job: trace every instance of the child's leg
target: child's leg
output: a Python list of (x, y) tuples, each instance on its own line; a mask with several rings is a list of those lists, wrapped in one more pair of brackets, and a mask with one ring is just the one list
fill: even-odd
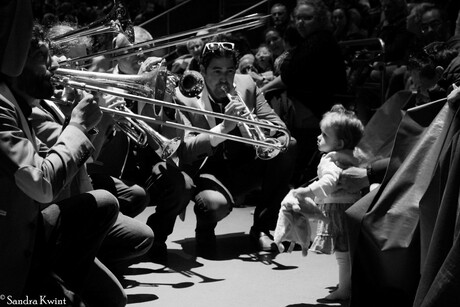
[(351, 288), (351, 275), (350, 252), (340, 252), (336, 251), (335, 253), (338, 265), (339, 271), (339, 285), (337, 290), (326, 296), (326, 299), (331, 300), (344, 300), (350, 298)]

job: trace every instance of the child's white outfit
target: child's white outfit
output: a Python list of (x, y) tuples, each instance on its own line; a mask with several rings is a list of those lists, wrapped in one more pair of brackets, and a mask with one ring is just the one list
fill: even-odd
[(330, 220), (326, 222), (322, 220), (318, 220), (317, 234), (310, 248), (311, 251), (320, 253), (331, 254), (335, 251), (344, 252), (348, 252), (348, 244), (347, 231), (345, 223), (345, 211), (355, 202), (361, 197), (360, 192), (352, 193), (342, 190), (337, 190), (337, 184), (342, 170), (352, 166), (358, 166), (359, 162), (353, 155), (353, 150), (343, 150), (328, 153), (323, 155), (317, 168), (318, 180), (309, 185), (309, 187), (315, 195), (315, 200), (323, 214)]
[(311, 184), (309, 186), (315, 196), (315, 201), (324, 215), (330, 220), (326, 222), (318, 220), (317, 234), (310, 248), (311, 251), (328, 254), (335, 253), (339, 271), (339, 284), (338, 289), (324, 298), (327, 300), (341, 300), (350, 298), (351, 286), (351, 269), (350, 256), (348, 244), (348, 235), (345, 217), (345, 211), (362, 196), (359, 192), (353, 193), (342, 190), (338, 190), (337, 185), (342, 170), (352, 166), (358, 166), (359, 162), (353, 155), (353, 150), (343, 150), (335, 152), (331, 152), (323, 156), (318, 166), (318, 180)]

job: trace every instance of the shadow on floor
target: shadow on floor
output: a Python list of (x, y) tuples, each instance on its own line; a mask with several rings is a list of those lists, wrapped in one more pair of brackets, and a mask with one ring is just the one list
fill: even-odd
[(157, 296), (153, 294), (132, 294), (128, 295), (128, 304), (141, 303), (145, 302), (154, 301), (158, 299), (158, 296)]
[[(273, 270), (289, 270), (299, 268), (296, 266), (286, 266), (274, 260), (278, 254), (277, 252), (260, 252), (251, 241), (249, 235), (243, 232), (237, 232), (239, 233), (234, 233), (217, 236), (217, 249), (216, 253), (209, 257), (205, 256), (202, 256), (203, 258), (216, 261), (223, 261), (237, 259), (247, 262), (258, 262), (267, 265), (272, 265), (274, 266)], [(194, 238), (188, 238), (174, 242), (181, 245), (183, 253), (196, 256), (195, 249), (195, 242)]]
[(345, 301), (343, 302), (328, 303), (326, 304), (322, 303), (314, 304), (300, 303), (296, 304), (292, 304), (285, 306), (288, 307), (349, 307), (349, 302), (347, 301)]
[[(243, 232), (236, 233), (231, 233), (223, 235), (216, 235), (217, 243), (217, 248), (216, 253), (212, 255), (212, 259), (208, 260), (222, 261), (236, 259), (242, 254), (249, 254), (257, 252), (256, 248), (251, 242), (248, 235)], [(195, 238), (186, 238), (186, 239), (175, 241), (173, 242), (180, 244), (184, 253), (196, 256), (195, 242)], [(206, 256), (203, 258), (208, 259)]]

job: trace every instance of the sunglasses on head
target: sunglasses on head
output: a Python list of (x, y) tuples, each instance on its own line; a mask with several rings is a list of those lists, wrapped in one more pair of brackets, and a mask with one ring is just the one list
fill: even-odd
[(209, 42), (211, 43), (206, 43), (203, 49), (203, 54), (207, 53), (205, 52), (210, 52), (218, 50), (221, 48), (225, 50), (232, 51), (234, 51), (234, 43), (226, 42)]

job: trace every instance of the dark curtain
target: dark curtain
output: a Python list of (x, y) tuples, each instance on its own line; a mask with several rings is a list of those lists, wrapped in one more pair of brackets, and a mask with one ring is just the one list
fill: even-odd
[(420, 201), (421, 262), (421, 277), (413, 306), (456, 306), (460, 304), (460, 266), (459, 213), (460, 161), (459, 116), (457, 112), (447, 138), (449, 146), (443, 149), (435, 173), (425, 194)]
[(350, 306), (411, 306), (418, 286), (420, 273), (419, 202), (428, 186), (441, 151), (444, 146), (453, 117), (451, 109), (443, 102), (429, 104), (408, 110), (399, 125), (396, 135), (387, 172), (379, 188), (370, 192), (347, 211), (350, 227), (350, 249), (352, 257), (352, 294)]

